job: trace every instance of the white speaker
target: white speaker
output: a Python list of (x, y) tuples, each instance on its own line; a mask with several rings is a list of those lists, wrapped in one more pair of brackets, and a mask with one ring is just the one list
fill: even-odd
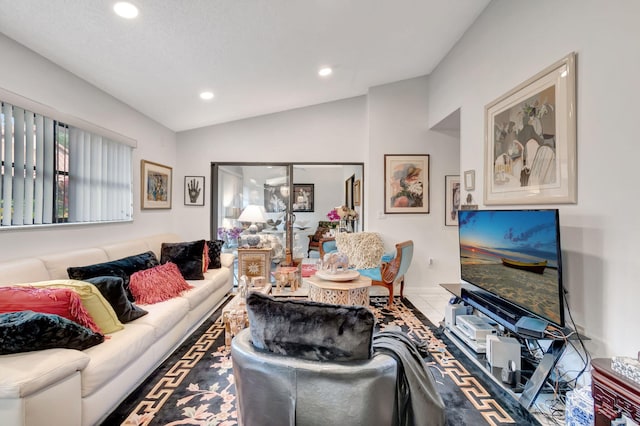
[(521, 370), (521, 346), (518, 340), (510, 337), (491, 335), (486, 335), (486, 356), (491, 367), (498, 367), (504, 369), (508, 369), (510, 360), (515, 363), (515, 370)]
[(452, 328), (456, 323), (456, 315), (466, 315), (468, 311), (468, 307), (461, 303), (459, 304), (448, 304), (445, 309), (445, 326), (448, 328)]

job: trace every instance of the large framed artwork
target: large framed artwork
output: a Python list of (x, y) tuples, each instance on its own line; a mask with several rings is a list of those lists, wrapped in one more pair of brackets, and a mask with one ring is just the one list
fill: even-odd
[(562, 59), (489, 104), (485, 108), (485, 167), (484, 204), (491, 205), (567, 203), (577, 203), (576, 141), (575, 52)]
[(294, 196), (292, 210), (295, 212), (314, 212), (314, 184), (293, 184), (294, 192)]
[(275, 186), (266, 184), (264, 186), (264, 205), (266, 212), (270, 213), (281, 212), (286, 211), (288, 205), (289, 187), (284, 185)]
[(172, 201), (172, 168), (161, 164), (143, 160), (141, 160), (141, 209), (170, 209)]
[(384, 175), (385, 179), (384, 192), (385, 205), (384, 210), (386, 214), (413, 213), (429, 213), (429, 155), (406, 155), (384, 154)]
[(204, 196), (205, 176), (185, 176), (184, 181), (184, 204), (192, 206), (204, 206)]
[(445, 226), (458, 226), (458, 210), (460, 210), (461, 200), (461, 184), (459, 175), (447, 175), (445, 178)]

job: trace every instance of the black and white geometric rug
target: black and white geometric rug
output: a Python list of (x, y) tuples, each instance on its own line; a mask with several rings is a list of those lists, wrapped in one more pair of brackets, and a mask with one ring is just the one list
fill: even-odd
[[(231, 361), (224, 345), (224, 330), (219, 309), (181, 345), (167, 361), (162, 365), (107, 418), (102, 425), (185, 425), (229, 426), (237, 425), (234, 381)], [(386, 297), (371, 297), (371, 307), (377, 319), (379, 330), (391, 326), (398, 326), (417, 342), (436, 381), (438, 389), (446, 404), (447, 425), (539, 425), (538, 421), (509, 394), (494, 382), (472, 362), (436, 327), (406, 299), (395, 298), (393, 310), (386, 309)]]

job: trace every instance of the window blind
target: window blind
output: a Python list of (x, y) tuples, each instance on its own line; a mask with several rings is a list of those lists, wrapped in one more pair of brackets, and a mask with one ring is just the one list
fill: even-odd
[(3, 101), (0, 111), (2, 177), (0, 181), (0, 226), (36, 225), (41, 224), (130, 220), (132, 216), (132, 147), (91, 132), (24, 109)]

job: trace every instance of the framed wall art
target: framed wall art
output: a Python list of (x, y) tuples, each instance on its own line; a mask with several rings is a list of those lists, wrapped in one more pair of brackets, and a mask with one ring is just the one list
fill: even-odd
[(460, 176), (456, 175), (447, 175), (445, 178), (445, 226), (458, 226), (458, 210), (460, 210), (461, 204), (461, 189)]
[(293, 184), (294, 191), (293, 206), (292, 208), (294, 212), (314, 212), (314, 184)]
[(172, 201), (172, 168), (164, 165), (144, 160), (141, 160), (141, 209), (170, 209)]
[(356, 206), (360, 206), (361, 204), (361, 180), (359, 179), (355, 181), (354, 186), (353, 193), (354, 205)]
[(289, 197), (289, 186), (279, 185), (277, 186), (265, 184), (264, 187), (264, 203), (265, 211), (269, 213), (284, 212), (287, 208)]
[(575, 203), (577, 199), (576, 145), (575, 52), (562, 59), (489, 104), (485, 108), (485, 168), (484, 203), (488, 205), (568, 203)]
[(384, 210), (386, 214), (411, 213), (429, 213), (429, 155), (400, 155), (384, 154), (384, 176), (385, 180), (384, 187)]
[(184, 204), (194, 206), (204, 206), (204, 198), (205, 176), (185, 176), (184, 183)]

